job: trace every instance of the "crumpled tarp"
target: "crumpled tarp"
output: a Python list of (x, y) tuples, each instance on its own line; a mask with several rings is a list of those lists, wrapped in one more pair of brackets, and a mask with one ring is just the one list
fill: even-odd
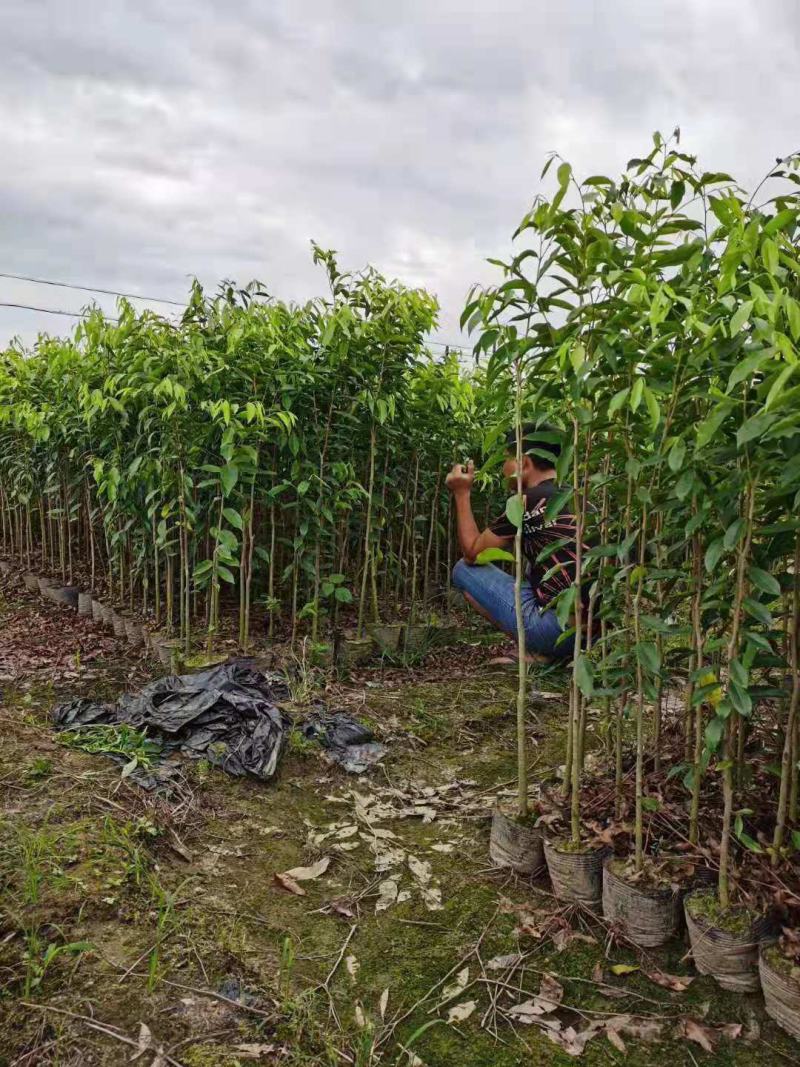
[(332, 715), (320, 710), (316, 710), (301, 724), (300, 728), (307, 739), (318, 741), (326, 751), (328, 757), (349, 772), (359, 774), (365, 771), (383, 757), (387, 750), (386, 746), (375, 741), (371, 730), (345, 713)]
[(233, 660), (197, 673), (159, 678), (135, 694), (125, 693), (116, 704), (103, 704), (84, 699), (61, 704), (52, 714), (57, 729), (76, 729), (86, 725), (126, 723), (159, 740), (164, 752), (180, 751), (195, 758), (204, 758), (233, 776), (249, 775), (264, 781), (273, 777), (284, 748), (291, 719), (275, 705), (289, 697), (288, 687), (280, 674), (263, 674), (247, 660)]

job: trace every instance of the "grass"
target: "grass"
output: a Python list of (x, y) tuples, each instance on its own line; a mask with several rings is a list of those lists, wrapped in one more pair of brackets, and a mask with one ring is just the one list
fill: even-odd
[[(364, 793), (410, 782), (435, 787), (448, 778), (475, 779), (478, 791), (513, 777), (513, 676), (487, 676), (349, 691), (356, 714), (380, 731), (390, 719), (393, 741), (383, 770), (362, 781), (309, 759), (305, 745), (289, 744), (278, 777), (268, 785), (230, 778), (212, 767), (190, 764), (191, 800), (167, 805), (120, 781), (118, 770), (88, 753), (59, 746), (45, 719), (56, 693), (7, 703), (0, 776), (20, 788), (9, 792), (16, 812), (0, 826), (1, 909), (7, 917), (0, 938), (0, 1036), (10, 1061), (36, 1047), (42, 1018), (18, 1005), (26, 997), (96, 1016), (135, 1039), (143, 1019), (165, 1046), (184, 1041), (176, 1056), (187, 1067), (242, 1067), (233, 1049), (237, 1043), (275, 1044), (288, 1067), (406, 1065), (409, 1048), (429, 1067), (515, 1067), (519, 1062), (560, 1065), (572, 1062), (535, 1028), (500, 1027), (500, 1042), (478, 1024), (488, 1001), (482, 986), (469, 989), (480, 1007), (463, 1025), (447, 1026), (432, 997), (390, 1032), (391, 1021), (427, 995), (482, 937), (481, 957), (530, 951), (528, 966), (558, 974), (568, 1003), (584, 1011), (637, 1010), (637, 999), (608, 1002), (583, 980), (605, 959), (603, 930), (592, 945), (575, 941), (559, 954), (550, 943), (515, 936), (516, 916), (497, 909), (502, 897), (517, 905), (552, 906), (523, 880), (487, 869), (488, 823), (457, 810), (428, 824), (411, 818), (389, 823), (403, 849), (430, 863), (442, 890), (443, 910), (429, 912), (419, 894), (376, 914), (377, 875), (366, 843), (349, 853), (309, 845), (309, 833), (352, 817), (352, 789)], [(791, 1057), (796, 1048), (766, 1019), (756, 1001), (720, 992), (710, 979), (699, 979), (678, 999), (634, 972), (618, 982), (632, 994), (652, 998), (666, 1014), (707, 1012), (709, 1022), (742, 1021), (756, 1009), (765, 1040)], [(114, 1040), (62, 1021), (54, 1027), (62, 1063), (118, 1064), (126, 1051)], [(562, 709), (553, 701), (530, 740), (532, 764), (550, 774), (563, 757)], [(630, 1041), (626, 1067), (670, 1067), (686, 1058), (667, 1030), (658, 1046)], [(305, 884), (302, 899), (275, 887), (274, 874), (317, 859), (323, 853), (335, 857), (325, 876)], [(232, 979), (251, 992), (269, 1020), (169, 984), (214, 990)], [(767, 1067), (776, 1057), (765, 1045), (725, 1043), (709, 1063)], [(321, 988), (354, 924), (357, 928), (346, 950), (360, 963), (355, 979), (341, 963), (326, 988)], [(581, 1063), (593, 1067), (615, 1061), (604, 1038), (589, 1043)], [(661, 968), (685, 974), (684, 945), (677, 942), (657, 957)], [(51, 761), (48, 773), (31, 778), (30, 767), (38, 760)], [(332, 900), (350, 904), (352, 919), (330, 910)], [(612, 960), (637, 964), (634, 953), (614, 949)], [(451, 853), (437, 852), (433, 845), (455, 842)], [(381, 1019), (381, 997), (388, 988), (388, 1005)]]

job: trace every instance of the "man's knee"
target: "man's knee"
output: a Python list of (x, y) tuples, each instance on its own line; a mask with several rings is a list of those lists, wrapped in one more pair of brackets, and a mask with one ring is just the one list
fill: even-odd
[(463, 591), (469, 586), (469, 579), (470, 565), (464, 559), (460, 559), (455, 565), (452, 572), (452, 582), (454, 587)]

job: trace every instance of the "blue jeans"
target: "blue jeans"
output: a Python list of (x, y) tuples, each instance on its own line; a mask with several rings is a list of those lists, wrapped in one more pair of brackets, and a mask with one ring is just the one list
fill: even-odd
[[(480, 608), (487, 613), (498, 628), (510, 635), (516, 635), (516, 615), (514, 593), (514, 578), (492, 564), (482, 565), (471, 565), (462, 560), (455, 565), (453, 572), (453, 585), (471, 597)], [(526, 648), (528, 652), (562, 658), (572, 657), (574, 648), (574, 634), (558, 642), (563, 631), (554, 610), (540, 608), (535, 599), (530, 583), (525, 580), (522, 587), (522, 612), (525, 631)]]

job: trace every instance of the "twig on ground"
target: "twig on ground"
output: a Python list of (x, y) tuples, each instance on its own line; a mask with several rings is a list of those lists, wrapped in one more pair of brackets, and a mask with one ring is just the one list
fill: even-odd
[[(130, 1038), (112, 1025), (103, 1023), (91, 1017), (78, 1014), (54, 1006), (20, 1001), (21, 1005), (24, 1007), (47, 1012), (53, 1012), (83, 1023), (91, 1029), (110, 1037), (135, 1049), (140, 1050), (139, 1042)], [(174, 1067), (183, 1067), (185, 1066), (165, 1052), (160, 1051), (160, 1055), (166, 1062)]]

